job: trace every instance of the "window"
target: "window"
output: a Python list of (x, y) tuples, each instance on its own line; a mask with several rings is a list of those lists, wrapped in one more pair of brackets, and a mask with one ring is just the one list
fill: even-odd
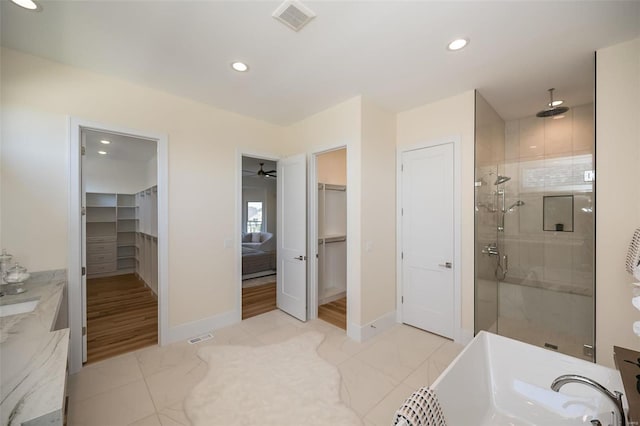
[(247, 228), (246, 232), (250, 233), (253, 232), (258, 232), (262, 231), (263, 223), (263, 203), (261, 202), (249, 201), (251, 202), (247, 202)]

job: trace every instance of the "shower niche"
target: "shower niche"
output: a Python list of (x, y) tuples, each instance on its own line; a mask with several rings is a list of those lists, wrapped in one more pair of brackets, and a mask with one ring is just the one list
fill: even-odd
[(543, 231), (568, 232), (573, 232), (573, 222), (574, 200), (573, 195), (553, 195), (551, 196), (543, 196)]
[(546, 113), (539, 118), (533, 110), (530, 116), (504, 120), (480, 93), (476, 92), (475, 187), (475, 333), (485, 330), (594, 362), (594, 339), (595, 307), (594, 303), (595, 215), (593, 176), (594, 152), (593, 103), (573, 105), (567, 102), (566, 110), (556, 114)]

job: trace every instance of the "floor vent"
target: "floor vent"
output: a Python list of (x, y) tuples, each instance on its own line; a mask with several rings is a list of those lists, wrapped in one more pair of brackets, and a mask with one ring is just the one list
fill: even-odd
[(550, 343), (545, 343), (544, 346), (549, 349), (556, 351), (558, 350), (558, 346), (554, 344)]
[(299, 2), (294, 0), (287, 0), (282, 4), (273, 12), (272, 16), (290, 28), (297, 32), (315, 17), (315, 13)]
[(214, 337), (212, 333), (209, 333), (194, 337), (188, 340), (189, 344), (195, 344), (212, 339)]

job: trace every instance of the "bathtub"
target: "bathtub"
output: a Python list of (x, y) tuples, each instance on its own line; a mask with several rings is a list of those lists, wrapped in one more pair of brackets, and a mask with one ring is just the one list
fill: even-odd
[(604, 425), (612, 423), (613, 404), (603, 395), (591, 388), (578, 384), (567, 384), (558, 392), (551, 391), (550, 385), (555, 378), (564, 374), (576, 374), (588, 377), (598, 382), (611, 391), (624, 391), (619, 373), (615, 370), (490, 333), (480, 332), (431, 386), (436, 392), (449, 426), (523, 426), (527, 425), (556, 426), (591, 425), (590, 420), (599, 419)]

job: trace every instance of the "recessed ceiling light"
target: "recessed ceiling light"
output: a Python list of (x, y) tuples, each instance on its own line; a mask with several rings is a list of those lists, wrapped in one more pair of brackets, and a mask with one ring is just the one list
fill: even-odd
[(565, 102), (562, 100), (555, 100), (548, 105), (551, 107), (559, 106)]
[(459, 50), (463, 48), (468, 44), (469, 40), (461, 38), (462, 39), (458, 39), (454, 40), (448, 44), (447, 49), (451, 51), (455, 51)]
[(101, 140), (100, 143), (107, 145), (111, 143), (109, 140)]
[(37, 3), (36, 3), (32, 0), (11, 0), (13, 3), (23, 8), (30, 10), (38, 10), (39, 8)]
[(248, 71), (249, 68), (248, 65), (242, 62), (233, 62), (231, 65), (234, 70), (240, 72), (244, 72)]
[(98, 154), (105, 155), (108, 153), (105, 151), (101, 151), (103, 150), (99, 151), (98, 150)]

